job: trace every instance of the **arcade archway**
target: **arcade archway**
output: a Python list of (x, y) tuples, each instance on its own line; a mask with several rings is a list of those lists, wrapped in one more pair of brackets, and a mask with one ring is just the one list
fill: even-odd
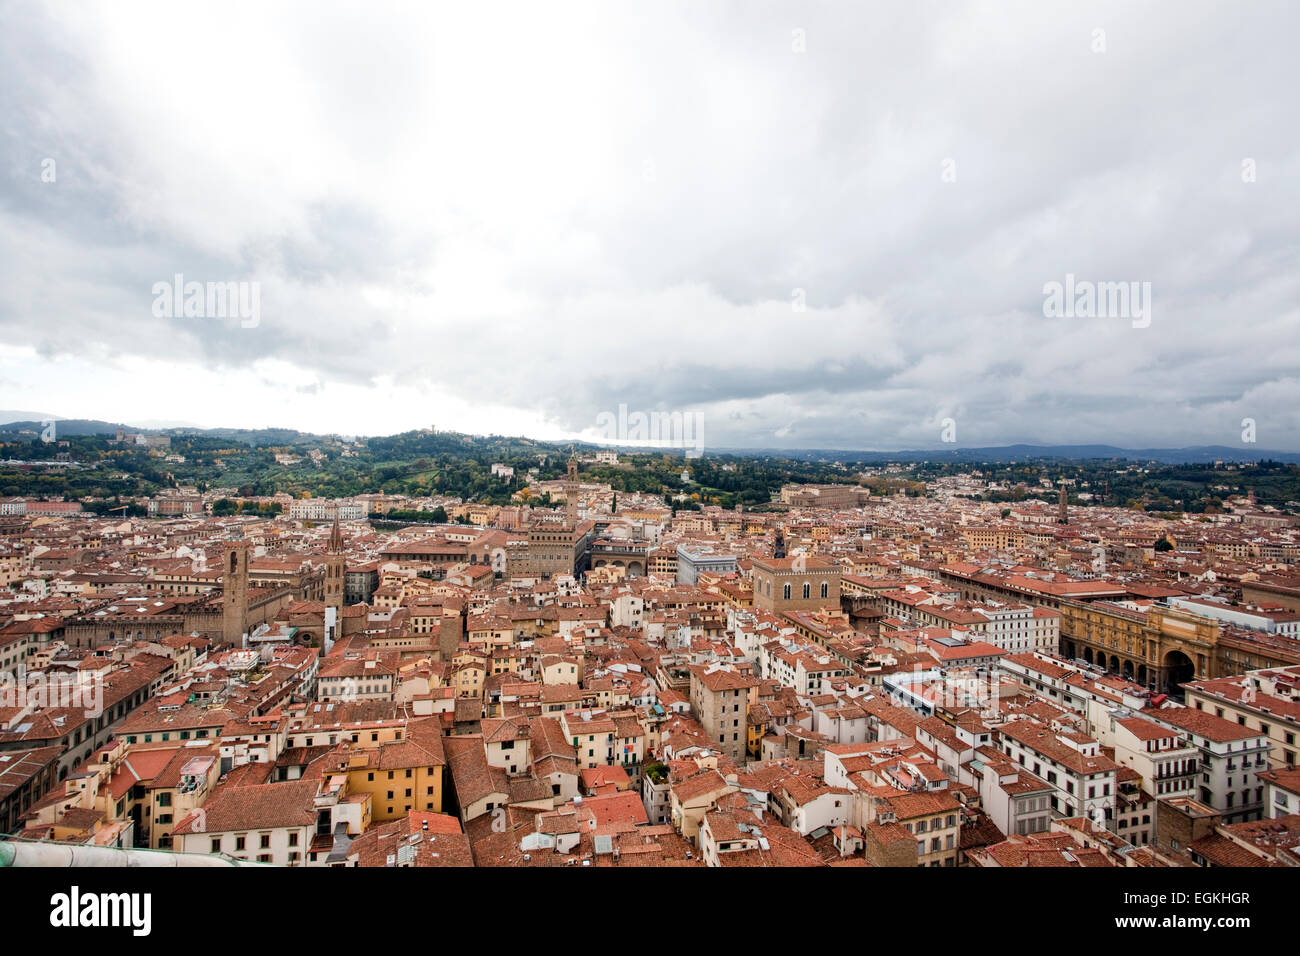
[(1195, 679), (1195, 666), (1192, 660), (1185, 654), (1177, 650), (1170, 650), (1164, 657), (1162, 662), (1165, 676), (1165, 693), (1182, 697), (1183, 692), (1179, 685)]

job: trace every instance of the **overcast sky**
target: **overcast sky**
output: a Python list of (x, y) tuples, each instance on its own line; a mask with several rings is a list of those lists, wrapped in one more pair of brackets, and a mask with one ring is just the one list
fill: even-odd
[[(461, 3), (424, 11), (382, 5), (223, 3), (0, 4), (0, 407), (112, 420), (380, 434), (427, 426), (481, 433), (597, 437), (601, 412), (662, 410), (701, 413), (706, 447), (941, 448), (945, 418), (958, 445), (1103, 442), (1128, 446), (1241, 445), (1243, 417), (1256, 421), (1258, 447), (1300, 451), (1300, 139), (1295, 45), (1300, 9), (1289, 3), (734, 3)], [(259, 320), (156, 316), (154, 283), (185, 281), (258, 283)], [(1149, 325), (1141, 317), (1045, 317), (1045, 283), (1150, 282)]]

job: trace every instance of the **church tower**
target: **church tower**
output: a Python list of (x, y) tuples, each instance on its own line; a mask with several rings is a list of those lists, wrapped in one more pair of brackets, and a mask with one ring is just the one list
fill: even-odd
[(341, 614), (344, 602), (344, 581), (345, 559), (342, 535), (336, 512), (328, 544), (325, 562), (326, 567), (324, 596), (326, 607), (335, 607), (336, 619), (341, 620)]
[(325, 562), (324, 598), (325, 603), (324, 626), (322, 636), (322, 646), (325, 654), (329, 654), (342, 631), (342, 613), (344, 601), (345, 559), (342, 535), (336, 511), (327, 547)]
[(1063, 525), (1068, 523), (1068, 490), (1063, 479), (1059, 491), (1058, 516), (1058, 523)]
[(223, 555), (222, 604), (223, 639), (229, 646), (241, 648), (248, 630), (249, 543), (243, 539), (241, 530), (234, 528), (226, 542)]

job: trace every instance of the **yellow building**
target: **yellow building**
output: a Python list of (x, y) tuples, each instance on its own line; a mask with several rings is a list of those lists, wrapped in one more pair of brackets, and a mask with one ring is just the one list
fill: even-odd
[(486, 658), (482, 654), (472, 655), (457, 653), (457, 660), (447, 675), (448, 685), (454, 687), (457, 698), (482, 698), (487, 672)]
[(176, 824), (205, 802), (218, 781), (220, 769), (220, 752), (217, 746), (183, 746), (176, 749), (165, 767), (148, 783), (141, 782), (145, 788), (149, 823), (148, 830), (149, 846), (153, 849), (172, 849), (172, 832)]
[(490, 649), (514, 644), (514, 628), (509, 618), (499, 615), (471, 615), (467, 623), (467, 641), (472, 644), (481, 645)]
[(409, 722), (405, 738), (386, 742), (374, 747), (354, 747), (345, 744), (330, 758), (332, 763), (326, 773), (347, 773), (349, 793), (370, 795), (372, 819), (376, 822), (385, 822), (404, 817), (411, 811), (443, 812), (444, 789), (446, 766), (439, 719), (434, 717)]
[(493, 650), (491, 661), (491, 674), (517, 673), (526, 665), (527, 658), (523, 650), (516, 645), (498, 647)]

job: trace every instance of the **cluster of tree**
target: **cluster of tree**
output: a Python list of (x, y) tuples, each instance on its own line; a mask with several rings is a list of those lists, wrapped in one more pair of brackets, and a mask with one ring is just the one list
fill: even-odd
[(430, 511), (418, 510), (394, 510), (384, 514), (372, 513), (368, 516), (372, 520), (381, 520), (438, 523), (447, 523), (449, 519), (446, 511), (443, 507), (439, 506)]
[(119, 477), (99, 469), (91, 471), (65, 471), (55, 472), (31, 471), (14, 468), (0, 469), (0, 495), (7, 497), (52, 498), (68, 500), (122, 496), (132, 497), (153, 495), (162, 487), (161, 483), (134, 476)]
[(280, 502), (259, 502), (221, 498), (212, 504), (212, 515), (217, 516), (229, 516), (237, 514), (267, 517), (273, 517), (282, 513), (283, 508)]
[[(1293, 512), (1296, 508), (1288, 503), (1300, 500), (1300, 466), (1268, 461), (1248, 466), (1225, 464), (1198, 464), (1168, 465), (1112, 460), (1059, 462), (986, 463), (975, 466), (952, 463), (927, 463), (908, 470), (912, 475), (929, 479), (975, 471), (982, 480), (1002, 484), (1003, 490), (982, 492), (975, 497), (989, 502), (1014, 502), (1033, 498), (1055, 502), (1059, 493), (1055, 483), (1067, 478), (1071, 505), (1088, 504), (1128, 507), (1158, 513), (1215, 514), (1229, 509), (1225, 499), (1252, 491), (1258, 502)], [(1041, 485), (1043, 478), (1053, 483), (1051, 487)], [(1087, 500), (1079, 498), (1080, 493), (1088, 494)]]

